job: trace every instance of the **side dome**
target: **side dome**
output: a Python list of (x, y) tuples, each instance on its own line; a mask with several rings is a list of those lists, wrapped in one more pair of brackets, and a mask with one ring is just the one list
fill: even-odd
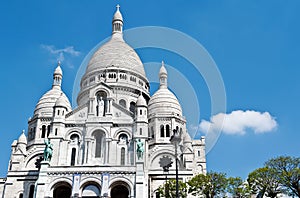
[(61, 90), (57, 89), (51, 89), (42, 96), (36, 106), (34, 113), (34, 115), (51, 116), (52, 116), (53, 112), (53, 108), (55, 105), (58, 99), (61, 98), (60, 100), (64, 105), (67, 109), (69, 111), (71, 111), (71, 106), (69, 101), (67, 97)]
[(34, 111), (34, 115), (44, 116), (51, 117), (53, 114), (53, 108), (60, 97), (59, 103), (66, 107), (68, 111), (71, 111), (71, 106), (69, 101), (67, 97), (63, 92), (61, 89), (62, 75), (62, 71), (59, 62), (58, 65), (54, 72), (53, 77), (53, 82), (52, 89), (45, 93), (39, 100), (36, 106)]
[(161, 114), (165, 115), (168, 114), (172, 114), (174, 113), (175, 115), (182, 116), (182, 109), (176, 97), (171, 91), (166, 88), (162, 88), (155, 92), (154, 94), (150, 99), (150, 100), (148, 104), (148, 108), (149, 114)]
[(160, 114), (167, 115), (174, 114), (180, 116), (182, 116), (182, 109), (175, 95), (168, 89), (167, 84), (167, 71), (164, 65), (164, 62), (162, 62), (162, 66), (161, 66), (159, 74), (160, 84), (158, 91), (156, 91), (150, 99), (149, 103), (148, 104), (148, 110), (150, 115), (153, 114)]

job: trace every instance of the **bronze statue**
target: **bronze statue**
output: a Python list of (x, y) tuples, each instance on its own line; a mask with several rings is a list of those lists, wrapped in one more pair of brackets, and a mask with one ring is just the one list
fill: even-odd
[(46, 145), (45, 149), (44, 150), (44, 161), (48, 161), (50, 162), (52, 157), (53, 151), (53, 146), (50, 141), (49, 139), (45, 139), (44, 141)]
[(137, 142), (137, 148), (136, 152), (137, 150), (137, 155), (138, 159), (141, 159), (143, 157), (144, 149), (144, 143), (140, 140), (142, 139), (138, 139)]

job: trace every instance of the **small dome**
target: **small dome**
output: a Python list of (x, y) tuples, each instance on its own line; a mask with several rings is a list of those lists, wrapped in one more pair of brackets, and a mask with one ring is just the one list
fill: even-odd
[(171, 91), (166, 88), (160, 88), (159, 90), (155, 92), (153, 96), (151, 97), (149, 102), (148, 104), (149, 114), (154, 114), (152, 113), (161, 114), (172, 114), (174, 113), (176, 115), (182, 116), (182, 110), (177, 98), (176, 97)]
[(136, 104), (136, 106), (147, 106), (147, 103), (145, 99), (142, 94), (138, 97)]
[(55, 106), (60, 107), (66, 107), (66, 109), (69, 105), (70, 106), (69, 100), (65, 97), (63, 93), (62, 93), (60, 97), (59, 97), (55, 103)]
[(61, 90), (62, 89), (55, 89), (55, 87), (54, 87), (42, 96), (36, 106), (34, 113), (35, 115), (39, 115), (52, 116), (53, 112), (53, 108), (55, 105), (59, 97), (60, 99), (61, 97), (61, 102), (62, 100), (65, 107), (66, 107), (68, 111), (71, 111), (71, 106), (69, 101), (67, 97)]
[(23, 131), (18, 140), (18, 144), (27, 144), (27, 139), (25, 135), (24, 131)]
[(115, 6), (117, 7), (117, 9), (113, 17), (113, 21), (120, 20), (118, 21), (123, 21), (123, 18), (121, 13), (119, 9), (121, 7), (119, 5)]
[(167, 71), (164, 65), (164, 62), (162, 62), (162, 66), (161, 66), (159, 74), (160, 82), (160, 86), (158, 90), (153, 95), (150, 99), (148, 106), (149, 114), (160, 114), (167, 115), (174, 114), (180, 116), (182, 116), (182, 110), (177, 98), (176, 97), (168, 88), (167, 85)]

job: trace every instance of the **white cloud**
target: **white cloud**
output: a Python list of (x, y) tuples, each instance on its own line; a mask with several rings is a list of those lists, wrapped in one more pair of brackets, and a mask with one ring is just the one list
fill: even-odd
[[(55, 46), (51, 45), (46, 45), (42, 44), (41, 47), (42, 48), (49, 52), (50, 54), (55, 56), (56, 60), (61, 62), (65, 61), (67, 55), (75, 57), (80, 55), (80, 52), (75, 50), (75, 48), (73, 46), (69, 46), (61, 49), (57, 49)], [(72, 68), (74, 66), (69, 62), (71, 61), (66, 61), (67, 65)]]
[(241, 135), (245, 135), (247, 129), (253, 130), (255, 134), (271, 132), (276, 129), (278, 125), (274, 117), (273, 117), (267, 112), (259, 112), (252, 110), (243, 111), (241, 110), (236, 110), (228, 114), (220, 113), (211, 117), (210, 121), (202, 120), (199, 126), (200, 130), (205, 133), (212, 132), (221, 131), (226, 134), (236, 135), (235, 134)]

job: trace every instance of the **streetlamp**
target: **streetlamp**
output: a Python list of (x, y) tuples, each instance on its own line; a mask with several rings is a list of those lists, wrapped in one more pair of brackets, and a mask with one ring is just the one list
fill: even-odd
[(181, 134), (179, 134), (178, 129), (178, 127), (175, 127), (177, 128), (173, 130), (173, 134), (170, 139), (170, 142), (175, 145), (175, 158), (176, 162), (175, 160), (176, 166), (176, 198), (179, 198), (179, 192), (178, 175), (178, 163), (177, 152), (178, 146), (181, 140)]

